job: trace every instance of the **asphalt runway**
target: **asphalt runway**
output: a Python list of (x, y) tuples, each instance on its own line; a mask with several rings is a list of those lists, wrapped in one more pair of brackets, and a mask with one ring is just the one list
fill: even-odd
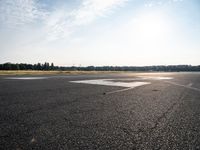
[(5, 150), (18, 150), (39, 149), (43, 150), (72, 149), (111, 149), (115, 150), (130, 149), (182, 149), (200, 149), (200, 73), (119, 73), (117, 74), (76, 75), (37, 76), (35, 77), (27, 76), (0, 76), (0, 149)]

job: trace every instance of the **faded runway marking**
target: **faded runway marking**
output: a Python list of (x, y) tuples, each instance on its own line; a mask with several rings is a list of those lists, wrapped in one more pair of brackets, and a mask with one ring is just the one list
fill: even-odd
[(194, 83), (189, 83), (187, 86), (191, 87), (193, 84)]
[(8, 77), (6, 78), (5, 79), (20, 80), (32, 80), (43, 79), (47, 79), (49, 77)]
[(132, 88), (148, 84), (150, 84), (150, 82), (142, 82), (138, 81), (132, 82), (115, 82), (111, 79), (98, 79), (96, 80), (85, 80), (75, 81), (71, 81), (69, 82), (76, 83), (90, 84), (99, 85), (114, 86), (125, 87)]
[(200, 89), (193, 87), (191, 87), (191, 84), (187, 85), (183, 85), (178, 83), (168, 81), (164, 81), (164, 82), (174, 85), (182, 87), (193, 90), (200, 92)]
[(155, 77), (150, 77), (140, 76), (141, 79), (146, 80), (144, 79), (149, 80), (170, 80), (174, 78), (171, 77), (163, 77), (159, 76)]
[[(114, 86), (122, 87), (126, 87), (127, 88), (123, 89), (107, 92), (103, 94), (109, 94), (121, 92), (133, 89), (134, 88), (145, 85), (151, 84), (151, 82), (144, 82), (140, 80), (169, 80), (173, 78), (169, 77), (143, 77), (143, 76), (130, 79), (132, 78), (126, 79), (103, 79), (87, 80), (71, 81), (69, 82), (74, 83), (90, 84), (97, 85)], [(123, 80), (125, 81), (130, 80), (130, 82), (122, 82)], [(137, 80), (139, 81), (136, 81)]]
[(100, 79), (96, 80), (87, 80), (75, 81), (71, 81), (69, 82), (76, 83), (81, 83), (88, 84), (101, 85), (112, 86), (125, 87), (127, 88), (123, 89), (107, 92), (102, 94), (104, 94), (104, 95), (116, 93), (125, 91), (130, 90), (136, 87), (145, 85), (150, 84), (152, 83), (148, 82), (141, 82), (137, 81), (131, 82), (115, 82), (111, 79)]
[(118, 90), (107, 92), (103, 93), (106, 95), (116, 93), (130, 90), (136, 87), (129, 87), (131, 88), (127, 88), (119, 90)]

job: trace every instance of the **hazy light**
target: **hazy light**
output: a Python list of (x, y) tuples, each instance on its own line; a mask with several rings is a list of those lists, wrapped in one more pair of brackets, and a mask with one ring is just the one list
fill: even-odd
[(49, 61), (57, 65), (80, 65), (84, 66), (93, 65), (153, 65), (188, 64), (197, 65), (200, 63), (199, 59), (200, 53), (199, 49), (200, 31), (200, 12), (198, 0), (119, 0), (102, 0), (58, 1), (40, 1), (30, 0), (30, 2), (25, 2), (28, 0), (8, 0), (9, 2), (0, 1), (0, 38), (1, 42), (0, 47), (0, 63), (11, 62), (19, 62), (33, 63)]
[(137, 18), (135, 22), (134, 31), (138, 38), (148, 42), (149, 41), (159, 41), (168, 38), (169, 34), (170, 36), (171, 28), (171, 21), (165, 17), (165, 15), (160, 12), (154, 13), (156, 12), (148, 13), (150, 12), (146, 12), (141, 14), (140, 14)]

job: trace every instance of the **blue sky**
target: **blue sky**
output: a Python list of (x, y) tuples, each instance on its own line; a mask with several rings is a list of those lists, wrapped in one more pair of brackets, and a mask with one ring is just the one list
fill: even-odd
[(22, 63), (53, 62), (57, 65), (64, 65), (69, 66), (74, 65), (78, 66), (80, 65), (84, 66), (93, 65), (97, 66), (108, 65), (131, 66), (154, 65), (170, 65), (183, 64), (200, 65), (200, 0), (56, 0), (0, 0), (0, 63), (10, 62), (17, 63), (24, 62)]

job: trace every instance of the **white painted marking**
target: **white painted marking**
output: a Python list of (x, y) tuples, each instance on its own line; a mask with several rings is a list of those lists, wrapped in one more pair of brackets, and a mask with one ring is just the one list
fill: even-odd
[(121, 92), (130, 90), (136, 87), (129, 87), (131, 88), (127, 88), (119, 90), (117, 90), (104, 93), (106, 94), (111, 94)]
[(190, 82), (187, 86), (191, 87), (193, 84), (191, 83)]
[[(160, 76), (154, 77), (147, 77), (143, 76), (141, 77), (140, 75), (140, 77), (124, 79), (122, 78), (123, 79), (104, 79), (88, 80), (72, 81), (69, 82), (75, 83), (92, 84), (97, 85), (101, 85), (112, 86), (127, 87), (124, 89), (122, 89), (114, 91), (107, 92), (104, 94), (109, 94), (121, 92), (125, 91), (130, 90), (136, 87), (145, 85), (150, 84), (152, 83), (150, 82), (144, 82), (140, 80), (169, 80), (174, 78), (170, 77), (158, 77)], [(123, 80), (126, 81), (134, 81), (132, 82), (122, 82)], [(117, 81), (119, 80), (119, 82)], [(139, 80), (141, 81), (138, 81)]]
[(170, 77), (163, 77), (159, 76), (151, 77), (140, 76), (140, 78), (144, 79), (143, 80), (147, 79), (148, 81), (148, 79), (153, 80), (170, 80), (174, 78)]
[(91, 84), (100, 85), (113, 86), (126, 87), (130, 88), (130, 87), (132, 88), (144, 85), (150, 84), (150, 82), (115, 82), (111, 80), (113, 79), (99, 79), (95, 80), (89, 80), (73, 81), (69, 81), (73, 83), (78, 83)]
[(179, 84), (174, 82), (166, 81), (164, 81), (164, 82), (174, 85), (186, 88), (200, 92), (200, 89), (186, 85)]
[(47, 79), (49, 77), (9, 77), (7, 78), (6, 79), (21, 80), (32, 80), (43, 79)]

